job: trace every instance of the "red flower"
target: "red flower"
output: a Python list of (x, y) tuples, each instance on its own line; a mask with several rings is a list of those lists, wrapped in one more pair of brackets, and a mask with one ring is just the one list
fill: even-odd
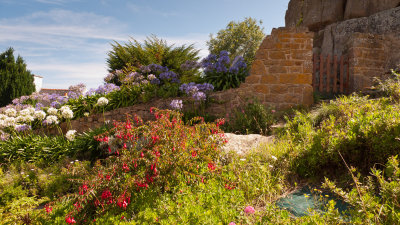
[(73, 217), (67, 217), (65, 220), (67, 224), (72, 224), (76, 223), (76, 222)]
[(130, 170), (127, 164), (125, 162), (123, 165), (123, 171), (124, 169), (126, 173), (127, 172)]
[(196, 151), (192, 151), (192, 153), (191, 153), (193, 158), (195, 158), (197, 156), (197, 152)]
[(160, 139), (158, 135), (154, 136), (152, 136), (153, 144)]
[(105, 192), (104, 190), (101, 196), (102, 199), (106, 199), (111, 198), (112, 195), (110, 191), (109, 190), (105, 190)]
[(123, 145), (123, 149), (124, 147), (126, 150), (127, 146), (125, 142)]
[(45, 209), (46, 213), (49, 214), (52, 212), (52, 207), (51, 207), (47, 205), (46, 204)]
[(128, 121), (125, 127), (127, 129), (131, 129), (132, 127), (130, 121)]
[(141, 156), (142, 159), (144, 157), (144, 153), (142, 151), (140, 156)]
[(214, 169), (215, 171), (215, 167), (213, 163), (208, 163), (208, 166), (209, 170), (213, 171)]

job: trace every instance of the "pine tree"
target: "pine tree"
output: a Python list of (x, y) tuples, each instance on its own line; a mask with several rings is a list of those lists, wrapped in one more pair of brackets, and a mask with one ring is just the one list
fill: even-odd
[(14, 49), (10, 47), (9, 49), (4, 52), (0, 54), (0, 107), (6, 106), (8, 104), (14, 99), (24, 95), (29, 95), (35, 91), (34, 79), (30, 71), (26, 69), (26, 65), (22, 57), (18, 56), (16, 61), (14, 55)]

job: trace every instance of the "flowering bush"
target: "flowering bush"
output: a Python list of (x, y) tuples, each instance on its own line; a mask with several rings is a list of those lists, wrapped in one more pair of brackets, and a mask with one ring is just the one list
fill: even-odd
[(246, 76), (248, 76), (247, 66), (242, 57), (238, 55), (231, 64), (228, 51), (221, 51), (219, 56), (211, 54), (201, 61), (202, 65), (204, 69), (204, 79), (205, 81), (214, 85), (215, 89), (219, 91), (222, 90), (239, 87), (240, 83), (244, 81)]
[(114, 209), (125, 210), (142, 190), (157, 187), (164, 191), (169, 190), (181, 182), (193, 183), (204, 182), (218, 170), (218, 164), (219, 146), (225, 142), (224, 137), (219, 128), (221, 121), (216, 124), (207, 124), (202, 122), (201, 117), (195, 120), (197, 124), (193, 126), (184, 125), (180, 113), (174, 111), (153, 109), (156, 120), (145, 124), (136, 116), (126, 122), (116, 122), (112, 130), (96, 137), (102, 143), (111, 156), (94, 168), (95, 174), (83, 180), (80, 188), (74, 199), (74, 210), (67, 214), (66, 218), (71, 218), (78, 222), (105, 210)]

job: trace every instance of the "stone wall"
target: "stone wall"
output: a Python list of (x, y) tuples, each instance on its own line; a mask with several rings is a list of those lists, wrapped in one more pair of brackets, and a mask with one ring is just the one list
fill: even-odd
[(252, 93), (257, 97), (266, 105), (272, 106), (278, 109), (285, 109), (297, 105), (303, 105), (310, 106), (313, 102), (312, 73), (312, 56), (313, 38), (314, 34), (305, 28), (279, 28), (273, 30), (271, 34), (264, 39), (256, 54), (256, 58), (252, 66), (250, 76), (247, 77), (245, 82), (240, 87), (244, 93)]
[(382, 77), (389, 68), (396, 68), (395, 64), (400, 62), (400, 37), (395, 37), (391, 35), (382, 35), (363, 33), (354, 33), (347, 43), (349, 58), (349, 69), (351, 76), (351, 86), (353, 91), (361, 91), (369, 87), (373, 86), (373, 81), (374, 77)]

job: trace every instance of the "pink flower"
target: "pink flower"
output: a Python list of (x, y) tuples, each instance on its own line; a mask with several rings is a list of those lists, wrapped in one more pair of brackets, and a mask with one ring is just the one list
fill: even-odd
[(46, 213), (49, 214), (52, 212), (52, 207), (51, 207), (47, 205), (46, 204), (45, 209)]
[(214, 169), (215, 171), (215, 167), (213, 163), (208, 163), (208, 166), (209, 170), (213, 171)]
[(72, 224), (76, 223), (76, 222), (73, 217), (67, 217), (65, 220), (67, 224)]
[(254, 214), (255, 212), (255, 211), (254, 207), (250, 206), (247, 206), (244, 210), (245, 213), (248, 214)]
[(234, 222), (230, 222), (229, 225), (236, 225), (236, 223)]

